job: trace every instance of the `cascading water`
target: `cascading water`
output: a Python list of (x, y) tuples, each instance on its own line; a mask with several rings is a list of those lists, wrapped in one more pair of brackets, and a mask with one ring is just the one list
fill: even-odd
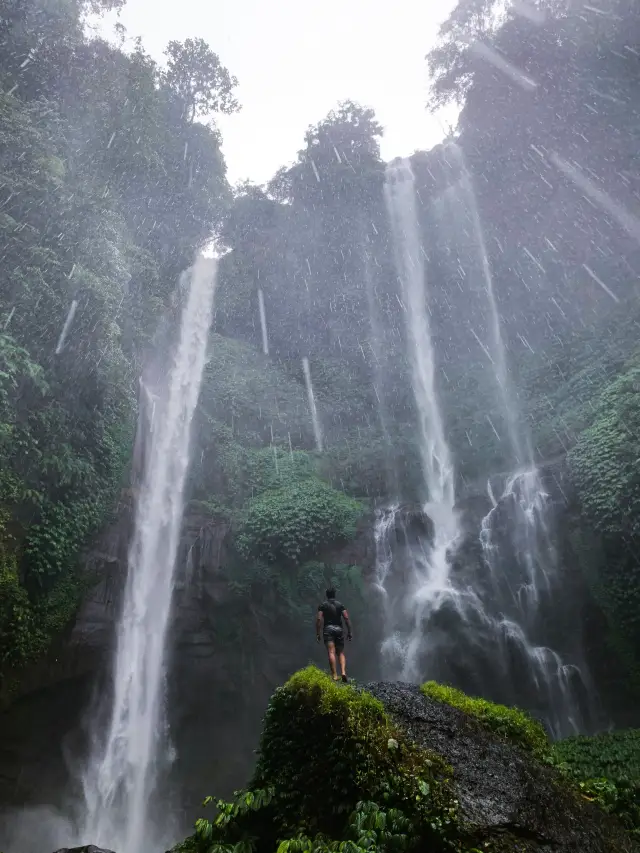
[(186, 295), (172, 368), (153, 391), (156, 397), (155, 416), (150, 428), (150, 446), (137, 501), (134, 534), (129, 553), (127, 580), (118, 628), (109, 723), (105, 739), (97, 741), (83, 777), (86, 816), (82, 834), (84, 840), (123, 853), (139, 853), (160, 848), (171, 828), (151, 820), (150, 802), (158, 783), (158, 771), (170, 752), (164, 717), (165, 646), (172, 601), (174, 570), (183, 512), (183, 493), (189, 460), (191, 420), (198, 400), (211, 321), (215, 280), (215, 260), (199, 258), (184, 280)]
[(545, 641), (543, 610), (549, 604), (557, 567), (549, 514), (552, 503), (534, 463), (528, 431), (522, 425), (508, 371), (506, 354), (487, 252), (471, 180), (461, 150), (452, 145), (450, 153), (456, 180), (442, 192), (438, 203), (455, 256), (462, 233), (474, 265), (466, 277), (467, 287), (474, 288), (473, 335), (486, 355), (517, 473), (509, 478), (498, 501), (490, 491), (492, 510), (483, 520), (480, 541), (482, 551), (472, 560), (457, 552), (464, 545), (454, 504), (454, 474), (435, 385), (435, 364), (425, 280), (425, 255), (421, 241), (413, 174), (408, 160), (396, 160), (387, 168), (385, 192), (405, 310), (413, 389), (418, 415), (421, 458), (427, 497), (422, 511), (431, 529), (412, 533), (405, 509), (394, 506), (378, 511), (375, 529), (378, 585), (381, 589), (385, 637), (382, 647), (383, 675), (415, 681), (430, 677), (456, 682), (470, 691), (501, 701), (524, 705), (544, 721), (555, 736), (573, 733), (582, 727), (575, 691), (587, 693), (579, 669), (565, 663)]
[(421, 460), (426, 492), (425, 511), (434, 523), (433, 541), (428, 551), (415, 555), (405, 600), (412, 628), (406, 637), (394, 636), (394, 646), (403, 658), (402, 675), (407, 680), (415, 679), (419, 673), (421, 656), (430, 652), (425, 643), (425, 625), (444, 600), (456, 598), (449, 576), (449, 552), (458, 535), (458, 521), (454, 506), (454, 474), (449, 447), (446, 441), (435, 380), (435, 365), (425, 281), (424, 256), (417, 213), (414, 176), (409, 159), (397, 159), (387, 166), (385, 178), (385, 194), (394, 246), (398, 275), (402, 286), (412, 375), (412, 385), (418, 416)]
[(509, 477), (501, 498), (482, 521), (480, 538), (485, 562), (489, 571), (493, 618), (496, 622), (502, 656), (507, 662), (510, 656), (518, 661), (520, 690), (538, 710), (555, 738), (577, 733), (584, 727), (577, 693), (583, 696), (587, 693), (582, 673), (577, 666), (565, 663), (555, 651), (542, 643), (545, 633), (541, 618), (543, 609), (550, 604), (558, 562), (549, 521), (551, 501), (535, 468)]
[(376, 509), (374, 528), (375, 554), (375, 566), (374, 585), (380, 596), (380, 610), (382, 618), (383, 651), (382, 669), (384, 678), (392, 677), (393, 671), (387, 673), (387, 657), (392, 667), (395, 662), (395, 655), (393, 651), (393, 602), (388, 584), (389, 576), (393, 568), (393, 550), (391, 546), (391, 534), (395, 527), (398, 504)]
[(496, 300), (490, 263), (484, 233), (480, 219), (473, 183), (461, 148), (455, 142), (447, 145), (447, 153), (453, 161), (453, 165), (460, 175), (459, 180), (446, 190), (444, 195), (449, 197), (453, 208), (452, 221), (459, 230), (466, 221), (470, 228), (470, 237), (480, 263), (481, 280), (488, 307), (487, 326), (487, 340), (483, 348), (489, 357), (497, 384), (502, 411), (516, 465), (531, 467), (533, 460), (529, 437), (520, 425), (518, 409), (507, 366), (506, 348), (503, 341), (500, 317)]
[[(576, 667), (564, 665), (556, 653), (542, 646), (536, 646), (531, 638), (539, 634), (540, 608), (550, 593), (557, 575), (558, 558), (551, 538), (549, 516), (553, 502), (544, 487), (540, 473), (534, 463), (529, 431), (521, 422), (515, 395), (508, 372), (506, 352), (485, 239), (479, 215), (473, 183), (462, 150), (454, 143), (447, 146), (446, 156), (459, 178), (444, 191), (439, 201), (441, 218), (445, 211), (450, 231), (463, 234), (471, 245), (470, 287), (475, 287), (474, 274), (477, 270), (479, 287), (485, 298), (484, 342), (475, 330), (473, 335), (479, 342), (491, 367), (516, 473), (507, 479), (502, 496), (492, 509), (482, 522), (480, 538), (495, 600), (502, 613), (493, 608), (504, 643), (519, 645), (530, 670), (529, 674), (543, 696), (544, 713), (549, 728), (557, 734), (574, 732), (578, 725), (579, 713), (567, 673), (580, 675)], [(497, 535), (501, 523), (507, 535)], [(517, 625), (517, 630), (505, 629), (505, 625)]]
[(303, 370), (309, 405), (317, 450), (322, 453), (323, 447), (323, 438), (321, 426), (316, 404), (312, 381), (309, 360), (306, 356), (302, 358), (303, 366)]
[(396, 256), (396, 264), (405, 299), (407, 327), (411, 357), (413, 390), (419, 417), (421, 459), (429, 503), (448, 507), (453, 522), (454, 488), (454, 475), (449, 448), (445, 438), (442, 418), (435, 385), (435, 366), (424, 274), (424, 254), (417, 215), (414, 177), (409, 159), (400, 159), (389, 164), (386, 171), (385, 194)]
[(376, 509), (374, 529), (375, 553), (375, 585), (386, 603), (388, 593), (386, 585), (388, 576), (392, 568), (393, 556), (389, 541), (389, 534), (391, 529), (395, 524), (396, 513), (398, 509), (398, 504), (387, 507)]
[[(548, 518), (550, 497), (543, 487), (536, 468), (512, 475), (507, 482), (499, 504), (509, 506), (510, 526), (510, 537), (513, 549), (513, 562), (522, 570), (519, 578), (496, 576), (494, 582), (496, 587), (503, 583), (508, 585), (508, 594), (520, 611), (523, 622), (534, 620), (542, 597), (551, 592), (552, 576), (557, 564), (557, 554), (550, 534)], [(488, 565), (495, 572), (501, 546), (495, 542), (494, 518), (500, 511), (497, 504), (482, 521), (480, 538)]]

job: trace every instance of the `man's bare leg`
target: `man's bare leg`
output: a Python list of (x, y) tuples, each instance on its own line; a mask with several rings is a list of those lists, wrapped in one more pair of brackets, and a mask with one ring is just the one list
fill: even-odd
[(339, 677), (337, 674), (336, 669), (336, 657), (335, 644), (332, 640), (327, 643), (327, 651), (332, 678), (337, 681)]
[(342, 676), (346, 677), (346, 657), (344, 651), (340, 651), (338, 656), (339, 660), (340, 670)]

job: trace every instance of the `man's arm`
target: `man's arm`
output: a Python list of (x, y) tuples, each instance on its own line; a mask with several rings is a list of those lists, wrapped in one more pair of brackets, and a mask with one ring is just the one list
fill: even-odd
[(348, 612), (346, 608), (343, 611), (343, 617), (347, 627), (347, 639), (352, 640), (352, 631), (351, 624)]
[(321, 607), (319, 607), (316, 618), (316, 632), (317, 642), (320, 642), (323, 630), (324, 619), (324, 615)]

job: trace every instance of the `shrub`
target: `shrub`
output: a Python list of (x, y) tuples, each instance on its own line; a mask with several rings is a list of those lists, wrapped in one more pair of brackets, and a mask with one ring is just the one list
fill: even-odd
[(614, 815), (634, 836), (640, 836), (640, 730), (633, 729), (597, 735), (592, 737), (583, 736), (568, 738), (552, 745), (550, 760), (566, 774), (578, 783), (582, 796), (597, 803), (608, 813)]
[(33, 610), (26, 592), (20, 583), (15, 556), (4, 553), (3, 549), (0, 553), (0, 672), (6, 668), (24, 663), (32, 658), (34, 650), (38, 649), (42, 642), (41, 632), (34, 621)]
[(346, 541), (355, 536), (357, 522), (363, 511), (363, 505), (314, 477), (308, 477), (286, 488), (269, 491), (249, 503), (244, 522), (236, 540), (238, 551), (245, 559), (256, 558), (272, 563), (282, 560), (296, 563), (300, 562), (334, 543)]
[(455, 707), (478, 720), (485, 728), (502, 738), (530, 752), (539, 759), (547, 758), (549, 751), (548, 738), (543, 726), (521, 710), (494, 703), (484, 699), (470, 697), (455, 688), (431, 681), (422, 685), (421, 690), (428, 697), (436, 701)]
[(551, 752), (555, 763), (563, 766), (576, 778), (584, 779), (600, 777), (616, 780), (623, 778), (640, 780), (640, 729), (630, 729), (601, 734), (596, 736), (578, 736), (564, 739), (553, 744)]

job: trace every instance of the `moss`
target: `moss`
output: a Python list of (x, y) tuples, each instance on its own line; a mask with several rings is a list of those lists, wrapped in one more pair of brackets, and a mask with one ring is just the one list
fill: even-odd
[[(297, 799), (292, 818), (296, 821), (303, 815), (317, 817), (317, 797), (321, 799), (328, 814), (343, 808), (353, 809), (359, 799), (375, 799), (381, 795), (388, 802), (398, 795), (403, 799), (418, 794), (418, 779), (447, 781), (450, 771), (439, 756), (425, 753), (408, 743), (389, 719), (381, 703), (365, 692), (333, 682), (329, 676), (315, 667), (308, 667), (295, 674), (274, 694), (267, 713), (253, 785), (262, 788), (272, 785)], [(300, 762), (301, 755), (306, 755), (306, 761)]]
[(479, 698), (470, 697), (455, 688), (431, 681), (422, 685), (421, 690), (428, 697), (434, 700), (454, 707), (475, 718), (487, 729), (502, 738), (526, 750), (539, 759), (546, 759), (549, 754), (549, 741), (543, 726), (524, 712), (516, 708), (511, 708)]
[(218, 815), (214, 821), (199, 820), (195, 837), (203, 850), (221, 853), (231, 845), (249, 843), (257, 853), (280, 849), (282, 853), (321, 848), (334, 849), (346, 840), (354, 850), (366, 847), (387, 846), (398, 851), (420, 849), (439, 851), (459, 847), (458, 805), (453, 793), (451, 769), (441, 757), (411, 743), (388, 716), (379, 700), (353, 686), (334, 683), (329, 676), (312, 666), (297, 672), (273, 696), (266, 714), (256, 770), (248, 791), (240, 792), (232, 803), (218, 802)]

